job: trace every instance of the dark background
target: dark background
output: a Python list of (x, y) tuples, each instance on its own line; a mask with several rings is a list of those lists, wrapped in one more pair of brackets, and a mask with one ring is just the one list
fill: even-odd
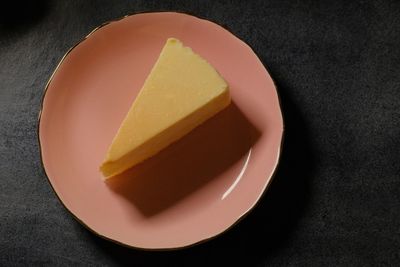
[[(146, 266), (353, 266), (396, 265), (400, 264), (400, 167), (399, 163), (400, 137), (400, 4), (393, 1), (286, 1), (279, 0), (259, 1), (118, 1), (5, 1), (0, 2), (0, 266), (27, 265), (121, 265)], [(46, 179), (40, 162), (36, 131), (38, 111), (45, 84), (59, 61), (66, 51), (94, 28), (103, 22), (131, 13), (152, 10), (169, 10), (182, 11), (206, 18), (225, 26), (251, 46), (268, 68), (277, 85), (281, 98), (286, 127), (284, 150), (278, 172), (268, 192), (251, 214), (227, 233), (209, 242), (185, 250), (169, 252), (146, 252), (124, 248), (94, 236), (74, 220), (57, 199)]]

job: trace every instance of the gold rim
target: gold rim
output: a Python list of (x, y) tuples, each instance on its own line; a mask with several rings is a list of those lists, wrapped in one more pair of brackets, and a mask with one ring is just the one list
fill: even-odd
[(127, 248), (149, 251), (168, 251), (189, 248), (209, 241), (225, 233), (234, 227), (248, 215), (257, 205), (264, 196), (276, 174), (276, 172), (280, 163), (282, 150), (284, 141), (284, 123), (281, 101), (274, 79), (269, 75), (273, 82), (278, 99), (279, 108), (282, 120), (282, 130), (280, 147), (279, 148), (278, 159), (271, 176), (262, 192), (249, 209), (243, 213), (228, 227), (222, 231), (212, 236), (210, 236), (193, 243), (181, 246), (168, 248), (147, 248), (134, 246), (126, 244), (114, 239), (105, 236), (95, 231), (86, 224), (73, 213), (64, 203), (53, 186), (48, 175), (43, 161), (42, 148), (40, 138), (40, 129), (41, 117), (48, 88), (54, 76), (65, 59), (71, 51), (83, 42), (98, 30), (112, 23), (117, 22), (125, 18), (141, 14), (160, 13), (172, 13), (192, 16), (198, 19), (213, 23), (231, 34), (246, 45), (250, 49), (265, 68), (268, 74), (270, 73), (267, 66), (259, 58), (252, 48), (252, 47), (235, 35), (225, 26), (223, 27), (217, 23), (186, 12), (166, 11), (145, 11), (141, 12), (137, 12), (112, 20), (103, 23), (95, 28), (82, 39), (70, 48), (63, 56), (47, 82), (42, 97), (38, 116), (37, 135), (39, 147), (41, 165), (47, 179), (47, 181), (58, 199), (64, 207), (72, 216), (72, 217), (88, 230), (92, 233), (104, 239)]

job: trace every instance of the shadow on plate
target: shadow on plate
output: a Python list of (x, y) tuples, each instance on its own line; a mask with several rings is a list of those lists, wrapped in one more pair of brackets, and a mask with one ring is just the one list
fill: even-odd
[(243, 157), (257, 140), (260, 135), (259, 131), (250, 123), (236, 105), (232, 103), (228, 107), (206, 122), (195, 129), (179, 141), (168, 147), (153, 157), (106, 182), (109, 188), (127, 199), (147, 217), (155, 215), (166, 210), (205, 185)]
[(180, 250), (151, 252), (126, 248), (108, 241), (82, 230), (85, 234), (107, 257), (111, 261), (117, 264), (126, 265), (134, 264), (140, 266), (214, 266), (218, 265), (225, 266), (251, 266), (265, 262), (282, 253), (283, 248), (290, 246), (299, 220), (303, 215), (309, 201), (309, 180), (312, 174), (312, 168), (314, 160), (309, 141), (309, 135), (305, 122), (296, 106), (285, 93), (286, 89), (278, 84), (281, 100), (285, 123), (284, 145), (280, 161), (275, 177), (265, 195), (249, 215), (231, 229), (216, 238), (202, 244)]

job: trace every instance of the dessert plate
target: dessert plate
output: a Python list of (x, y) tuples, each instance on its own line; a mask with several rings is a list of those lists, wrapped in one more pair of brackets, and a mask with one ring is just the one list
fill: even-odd
[[(127, 246), (148, 249), (168, 249), (185, 247), (208, 239), (225, 231), (252, 209), (265, 191), (272, 178), (280, 156), (283, 128), (283, 122), (277, 93), (273, 81), (264, 66), (249, 46), (222, 27), (209, 21), (185, 14), (170, 12), (157, 12), (131, 15), (98, 27), (64, 56), (47, 84), (39, 120), (39, 139), (42, 162), (49, 181), (60, 200), (76, 219), (93, 232), (105, 238)], [(233, 102), (230, 106), (157, 155), (120, 175), (104, 182), (98, 169), (121, 122), (156, 60), (168, 36), (177, 38), (211, 63), (229, 83)]]

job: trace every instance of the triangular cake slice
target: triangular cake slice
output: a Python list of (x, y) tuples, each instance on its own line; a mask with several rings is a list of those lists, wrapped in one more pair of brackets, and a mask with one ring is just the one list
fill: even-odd
[(205, 60), (195, 53), (188, 47), (184, 47), (180, 41), (170, 37), (163, 48), (157, 61), (153, 67), (143, 86), (122, 123), (108, 151), (100, 169), (106, 179), (122, 172), (152, 156), (179, 139), (196, 127), (229, 105), (230, 97), (227, 84), (214, 68)]

